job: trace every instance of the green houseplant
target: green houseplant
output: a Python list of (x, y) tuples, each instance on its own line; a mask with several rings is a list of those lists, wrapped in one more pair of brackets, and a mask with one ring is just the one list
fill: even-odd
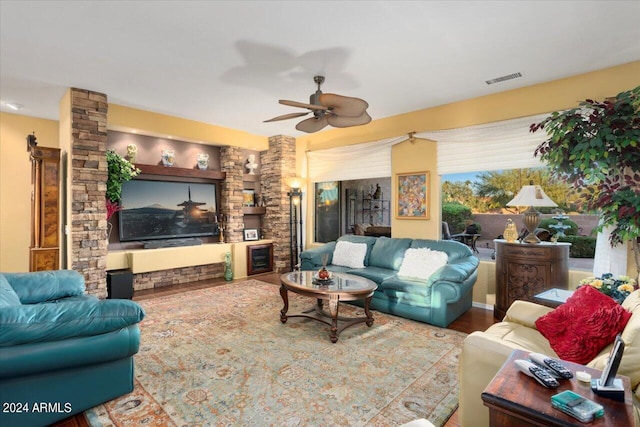
[(113, 215), (113, 214), (121, 209), (118, 203), (121, 197), (122, 187), (123, 183), (130, 180), (139, 174), (140, 170), (133, 165), (133, 164), (113, 150), (107, 150), (106, 154), (108, 169), (106, 196), (107, 216), (108, 221)]
[(620, 243), (632, 241), (636, 268), (640, 275), (640, 160), (640, 86), (620, 93), (614, 98), (603, 101), (585, 100), (576, 108), (553, 113), (542, 121), (531, 125), (530, 132), (544, 129), (550, 137), (537, 147), (534, 154), (551, 167), (556, 177), (562, 179), (579, 190), (581, 199), (587, 209), (599, 212), (601, 220), (599, 228), (612, 227), (610, 241), (613, 246)]

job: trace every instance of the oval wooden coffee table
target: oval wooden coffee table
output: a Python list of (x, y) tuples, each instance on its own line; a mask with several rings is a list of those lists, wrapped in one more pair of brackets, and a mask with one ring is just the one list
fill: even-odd
[[(370, 328), (374, 321), (369, 308), (370, 302), (374, 292), (377, 288), (375, 282), (365, 278), (349, 274), (339, 273), (333, 273), (332, 281), (328, 283), (317, 284), (314, 280), (315, 271), (296, 271), (281, 275), (280, 293), (284, 304), (280, 317), (281, 323), (286, 323), (287, 319), (293, 317), (303, 317), (313, 319), (331, 326), (330, 338), (333, 343), (338, 342), (338, 335), (345, 329), (356, 324), (365, 322)], [(299, 314), (287, 315), (288, 307), (288, 291), (316, 299), (316, 306)], [(365, 316), (357, 317), (342, 317), (338, 315), (339, 302), (355, 300), (364, 300), (364, 306)], [(329, 302), (329, 313), (324, 312), (324, 300)]]

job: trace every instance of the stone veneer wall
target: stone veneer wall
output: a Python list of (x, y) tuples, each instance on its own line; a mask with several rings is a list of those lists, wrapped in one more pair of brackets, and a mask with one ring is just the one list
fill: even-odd
[(106, 284), (107, 227), (105, 197), (107, 174), (106, 150), (107, 142), (107, 114), (108, 106), (106, 94), (73, 88), (70, 91), (71, 101), (71, 151), (69, 161), (71, 165), (71, 220), (70, 231), (72, 236), (71, 255), (71, 268), (84, 274), (87, 293), (103, 298), (107, 295)]
[(136, 291), (161, 287), (171, 285), (181, 284), (224, 277), (224, 262), (220, 263), (171, 269), (157, 271), (151, 272), (134, 274), (134, 290)]
[(221, 170), (226, 173), (226, 179), (222, 182), (221, 197), (221, 206), (219, 211), (228, 217), (224, 233), (225, 241), (231, 243), (243, 241), (244, 218), (243, 213), (243, 180), (244, 152), (240, 147), (225, 146), (220, 149), (220, 156)]
[(262, 165), (261, 174), (261, 192), (266, 196), (268, 201), (263, 222), (264, 238), (274, 240), (274, 271), (280, 273), (291, 271), (290, 252), (290, 202), (287, 193), (289, 189), (284, 179), (295, 175), (296, 153), (295, 138), (287, 136), (280, 135), (269, 138), (269, 150), (261, 153), (260, 161)]

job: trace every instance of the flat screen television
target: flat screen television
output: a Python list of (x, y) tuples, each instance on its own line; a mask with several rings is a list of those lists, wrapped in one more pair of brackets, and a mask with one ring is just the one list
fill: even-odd
[(119, 214), (119, 236), (121, 241), (130, 241), (215, 236), (220, 235), (216, 218), (216, 183), (200, 183), (157, 181), (134, 179), (123, 184), (121, 199), (121, 205), (122, 209)]

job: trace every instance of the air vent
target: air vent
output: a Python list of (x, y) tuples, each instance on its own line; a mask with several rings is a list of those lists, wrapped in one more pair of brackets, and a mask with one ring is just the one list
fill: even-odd
[(499, 77), (489, 80), (486, 81), (486, 84), (490, 85), (493, 84), (522, 77), (522, 73), (518, 72), (516, 73), (515, 73)]

